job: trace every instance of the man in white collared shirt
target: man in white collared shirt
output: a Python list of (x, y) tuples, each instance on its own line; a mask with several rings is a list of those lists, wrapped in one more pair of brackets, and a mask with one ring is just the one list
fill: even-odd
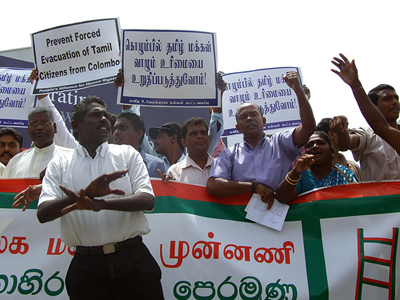
[(160, 268), (142, 241), (141, 236), (147, 234), (150, 230), (143, 210), (152, 210), (154, 205), (154, 196), (147, 170), (139, 153), (132, 146), (107, 144), (110, 128), (109, 113), (103, 99), (89, 96), (78, 103), (71, 114), (71, 124), (80, 145), (70, 153), (59, 155), (50, 162), (43, 181), (43, 187), (39, 202), (37, 213), (40, 222), (47, 222), (61, 217), (61, 239), (69, 246), (76, 246), (76, 252), (67, 273), (66, 286), (70, 299), (146, 299), (153, 300), (164, 299), (160, 282), (161, 276)]
[(52, 112), (48, 108), (38, 107), (31, 111), (28, 116), (28, 135), (34, 143), (33, 147), (14, 156), (8, 163), (6, 168), (3, 173), (3, 178), (39, 178), (40, 173), (46, 169), (47, 165), (54, 155), (60, 152), (71, 151), (65, 148), (54, 145), (53, 141), (54, 135), (57, 131)]
[(164, 177), (164, 181), (172, 179), (173, 180), (189, 183), (203, 185), (205, 186), (207, 182), (210, 169), (214, 159), (209, 155), (207, 151), (209, 147), (210, 141), (208, 134), (208, 126), (204, 119), (196, 117), (186, 121), (182, 127), (182, 145), (187, 148), (188, 154), (183, 160), (171, 166), (166, 173), (167, 177)]

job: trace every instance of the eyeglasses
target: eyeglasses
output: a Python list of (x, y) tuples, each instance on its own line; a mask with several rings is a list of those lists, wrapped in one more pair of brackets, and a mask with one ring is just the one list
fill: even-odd
[(52, 121), (48, 120), (43, 120), (45, 121), (41, 120), (43, 121), (32, 121), (28, 123), (29, 127), (35, 128), (39, 126), (39, 124), (43, 126), (43, 127), (48, 126), (52, 124)]

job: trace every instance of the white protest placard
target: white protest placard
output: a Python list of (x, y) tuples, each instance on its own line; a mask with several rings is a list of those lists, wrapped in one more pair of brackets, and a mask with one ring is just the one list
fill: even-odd
[(114, 18), (90, 21), (61, 26), (34, 33), (31, 35), (34, 58), (39, 77), (34, 86), (33, 94), (44, 94), (46, 93), (80, 89), (95, 85), (105, 84), (113, 81), (121, 66), (120, 53), (120, 31), (119, 20)]
[(31, 89), (32, 87), (29, 78), (31, 71), (30, 69), (4, 68), (0, 68), (0, 127), (27, 127), (28, 123), (27, 118), (28, 113), (32, 110), (35, 105), (36, 96), (31, 96)]
[(124, 79), (124, 86), (119, 90), (118, 99), (118, 104), (130, 104), (156, 106), (195, 107), (219, 106), (220, 101), (216, 87), (217, 60), (216, 47), (216, 38), (214, 33), (191, 31), (141, 30), (123, 30), (123, 40), (122, 63)]
[(258, 105), (267, 121), (264, 129), (266, 133), (273, 133), (280, 129), (284, 129), (298, 126), (301, 122), (300, 119), (298, 101), (295, 92), (288, 86), (283, 78), (287, 71), (295, 71), (299, 73), (301, 85), (302, 84), (301, 73), (300, 69), (296, 67), (282, 67), (276, 68), (264, 69), (242, 72), (227, 74), (223, 76), (224, 81), (227, 82), (227, 87), (223, 95), (224, 136), (239, 134), (236, 128), (236, 122), (235, 115), (238, 108), (245, 102), (251, 102)]

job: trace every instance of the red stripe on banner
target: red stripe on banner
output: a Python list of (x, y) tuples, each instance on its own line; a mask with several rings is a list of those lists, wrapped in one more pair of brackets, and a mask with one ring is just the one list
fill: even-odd
[(388, 287), (389, 287), (389, 283), (387, 282), (382, 281), (369, 278), (364, 278), (363, 281), (367, 283), (370, 283), (383, 286)]
[(364, 238), (365, 241), (374, 241), (372, 242), (378, 241), (385, 242), (391, 244), (392, 244), (393, 240), (392, 242), (392, 239), (384, 238)]
[(400, 194), (400, 181), (386, 181), (382, 182), (368, 182), (348, 184), (344, 185), (340, 185), (322, 189), (300, 196), (289, 204), (294, 204), (310, 202), (320, 200), (324, 200), (346, 198), (372, 197), (376, 196), (391, 195)]
[(368, 256), (364, 256), (365, 260), (373, 261), (375, 262), (379, 262), (385, 264), (390, 265), (390, 262), (392, 261), (385, 259), (378, 258), (376, 257)]
[(177, 182), (172, 182), (164, 183), (160, 180), (156, 180), (152, 179), (151, 181), (155, 195), (158, 196), (169, 196), (190, 200), (211, 202), (224, 204), (229, 205), (247, 205), (252, 195), (251, 193), (246, 193), (227, 197), (223, 197), (211, 195), (206, 191), (206, 187), (202, 186), (195, 185)]
[(0, 179), (0, 192), (11, 193), (18, 193), (25, 189), (29, 186), (32, 185), (36, 185), (41, 183), (39, 179), (36, 179), (31, 178), (27, 179)]

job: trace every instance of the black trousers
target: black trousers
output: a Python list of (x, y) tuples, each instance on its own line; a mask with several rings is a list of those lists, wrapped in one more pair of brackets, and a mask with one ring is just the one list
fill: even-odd
[(99, 300), (103, 299), (114, 300), (136, 299), (141, 300), (160, 300), (164, 299), (161, 283), (161, 271), (157, 263), (145, 245), (141, 242), (127, 249), (123, 249), (111, 254), (86, 254), (76, 253), (69, 267), (66, 278), (66, 286), (69, 297), (73, 300), (87, 300), (94, 299)]

